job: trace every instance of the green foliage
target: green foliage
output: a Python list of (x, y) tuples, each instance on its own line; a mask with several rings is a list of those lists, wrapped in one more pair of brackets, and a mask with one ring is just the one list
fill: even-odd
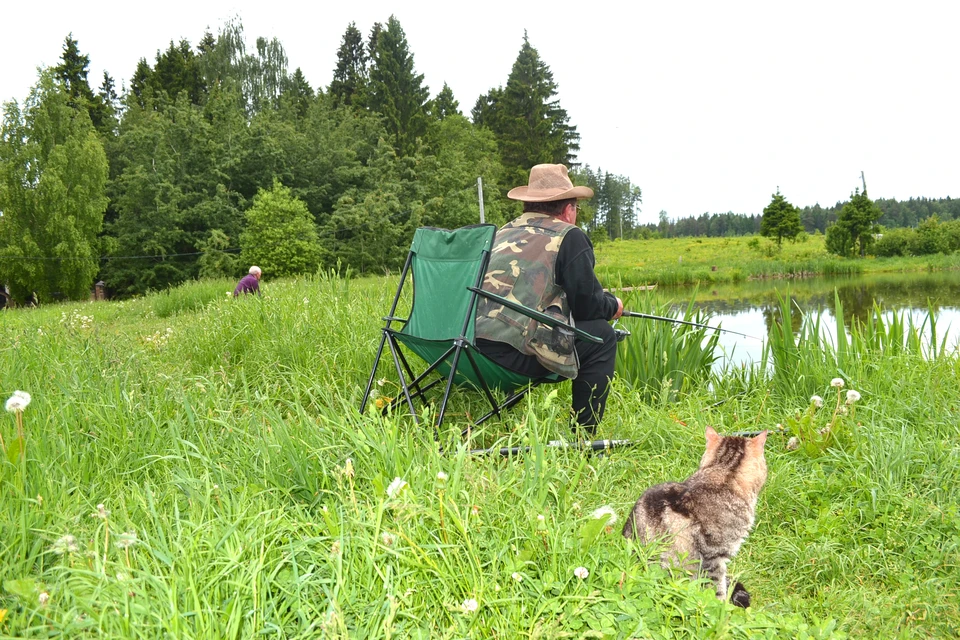
[(855, 398), (859, 398), (859, 391), (856, 396), (844, 395), (842, 391), (843, 382), (842, 378), (835, 378), (830, 386), (836, 389), (836, 401), (832, 409), (821, 410), (826, 403), (830, 403), (832, 394), (828, 391), (825, 399), (818, 395), (811, 396), (808, 407), (803, 411), (798, 409), (793, 416), (788, 416), (784, 422), (786, 430), (792, 437), (788, 444), (788, 450), (798, 451), (813, 459), (824, 455), (829, 448), (838, 447), (849, 453), (853, 452), (857, 446), (861, 437), (857, 430)]
[(97, 237), (102, 227), (107, 201), (105, 190), (108, 168), (104, 150), (85, 109), (72, 107), (70, 96), (56, 84), (51, 72), (44, 72), (32, 89), (22, 112), (14, 101), (6, 104), (0, 142), (0, 210), (4, 214), (0, 221), (0, 280), (9, 284), (13, 298), (23, 301), (34, 291), (45, 301), (56, 295), (71, 299), (87, 297), (99, 268), (99, 245)]
[[(629, 177), (612, 174), (599, 169), (592, 171), (589, 165), (586, 165), (575, 173), (576, 178), (583, 176), (586, 185), (593, 189), (595, 195), (586, 204), (592, 211), (592, 216), (577, 217), (581, 224), (586, 223), (587, 230), (604, 229), (609, 239), (631, 237), (636, 227), (642, 196), (641, 189), (631, 183)], [(575, 179), (575, 183), (581, 182)]]
[(462, 116), (459, 106), (459, 102), (455, 98), (453, 92), (445, 81), (442, 89), (433, 100), (430, 106), (431, 115), (438, 120), (442, 120), (449, 116), (455, 115)]
[(530, 167), (543, 163), (561, 163), (569, 165), (575, 161), (580, 139), (575, 126), (569, 125), (569, 116), (556, 99), (557, 87), (552, 72), (529, 41), (525, 32), (522, 46), (504, 88), (498, 88), (479, 98), (473, 110), (474, 122), (495, 132), (506, 172), (505, 179), (508, 185), (526, 184)]
[(782, 243), (783, 239), (795, 240), (803, 228), (801, 224), (799, 209), (787, 201), (778, 189), (772, 197), (771, 203), (764, 208), (759, 232), (762, 236), (775, 238), (778, 246)]
[(312, 217), (304, 204), (291, 195), (291, 190), (275, 180), (272, 190), (262, 190), (255, 196), (253, 205), (246, 213), (246, 227), (240, 236), (241, 254), (241, 263), (259, 265), (264, 272), (274, 277), (282, 277), (314, 272), (319, 266), (320, 252), (317, 229)]
[(362, 106), (368, 81), (368, 55), (365, 49), (362, 34), (355, 26), (355, 22), (350, 22), (342, 38), (341, 45), (337, 53), (337, 65), (333, 73), (333, 78), (328, 88), (328, 94), (332, 100), (334, 106), (345, 105)]
[(413, 55), (410, 51), (404, 31), (395, 16), (391, 16), (384, 30), (379, 32), (372, 56), (366, 105), (372, 110), (380, 114), (397, 154), (402, 156), (411, 154), (415, 151), (417, 139), (425, 136), (427, 124), (426, 104), (429, 98), (429, 88), (423, 84), (423, 75), (415, 73)]
[[(623, 323), (633, 334), (618, 345), (617, 374), (629, 382), (647, 400), (659, 399), (662, 403), (676, 401), (679, 393), (689, 392), (698, 384), (709, 378), (712, 365), (717, 359), (718, 332), (708, 333), (707, 329), (659, 320), (636, 318), (624, 318)], [(655, 294), (630, 296), (624, 305), (633, 311), (672, 318), (672, 304), (659, 300)], [(708, 319), (699, 311), (694, 310), (695, 293), (679, 320), (705, 325)]]
[(827, 249), (832, 253), (843, 256), (858, 255), (862, 257), (866, 255), (874, 239), (873, 235), (879, 231), (878, 222), (883, 212), (878, 207), (867, 195), (866, 190), (861, 194), (858, 187), (851, 196), (851, 200), (843, 206), (838, 216), (836, 224), (827, 229)]
[(880, 257), (886, 257), (905, 256), (910, 255), (909, 245), (916, 232), (911, 229), (898, 228), (894, 229), (884, 230), (873, 246), (873, 253)]

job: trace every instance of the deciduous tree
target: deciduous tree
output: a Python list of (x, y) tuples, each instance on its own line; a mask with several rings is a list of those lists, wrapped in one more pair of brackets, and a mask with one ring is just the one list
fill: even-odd
[(319, 267), (320, 253), (317, 229), (312, 217), (305, 204), (294, 197), (289, 189), (275, 180), (270, 190), (260, 190), (254, 199), (253, 205), (246, 213), (246, 227), (240, 236), (241, 264), (256, 264), (273, 277), (281, 277), (313, 272)]

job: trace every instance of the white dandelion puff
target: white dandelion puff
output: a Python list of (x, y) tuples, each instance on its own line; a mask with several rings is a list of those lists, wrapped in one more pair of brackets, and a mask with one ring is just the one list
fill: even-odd
[(16, 413), (24, 411), (31, 401), (31, 396), (28, 392), (16, 390), (10, 398), (5, 402), (5, 410), (11, 413)]
[(39, 594), (38, 599), (40, 606), (45, 606), (47, 603), (50, 597), (48, 593), (44, 591)]
[(139, 542), (136, 532), (126, 532), (118, 535), (115, 542), (116, 546), (122, 549), (128, 549)]
[(389, 547), (394, 545), (396, 541), (396, 537), (392, 534), (388, 532), (383, 532), (381, 535), (381, 539), (384, 545)]
[(612, 525), (616, 523), (618, 518), (614, 509), (610, 506), (605, 505), (595, 510), (591, 515), (592, 518), (597, 520), (607, 518), (606, 525)]
[(830, 386), (836, 388), (843, 388), (845, 384), (844, 380), (841, 378), (835, 378), (831, 380)]
[(854, 390), (848, 390), (846, 394), (846, 404), (851, 405), (855, 403), (861, 399), (861, 394)]
[(444, 483), (448, 480), (448, 476), (445, 472), (441, 471), (440, 470), (437, 474), (437, 478), (438, 482), (443, 483)]
[(589, 572), (587, 568), (581, 566), (576, 568), (573, 573), (578, 579), (583, 580), (589, 576)]
[(799, 438), (793, 435), (788, 441), (786, 447), (788, 451), (793, 451), (798, 449), (800, 444)]
[(57, 555), (62, 555), (66, 553), (74, 553), (80, 550), (79, 549), (76, 538), (72, 535), (67, 534), (61, 537), (54, 542), (50, 550)]
[(814, 395), (810, 397), (810, 402), (817, 408), (822, 408), (824, 404), (824, 401), (822, 397), (818, 395)]
[(472, 598), (469, 598), (464, 600), (461, 606), (462, 611), (467, 614), (471, 614), (477, 611), (479, 607), (479, 604), (477, 600)]
[(394, 498), (407, 486), (407, 482), (396, 476), (393, 481), (389, 485), (386, 490), (386, 492), (389, 498)]

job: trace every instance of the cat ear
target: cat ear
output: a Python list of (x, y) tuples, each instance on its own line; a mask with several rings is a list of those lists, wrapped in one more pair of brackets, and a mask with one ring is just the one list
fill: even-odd
[(751, 439), (750, 441), (753, 446), (759, 449), (762, 449), (768, 435), (769, 431), (765, 430)]
[(722, 438), (710, 425), (706, 426), (705, 434), (706, 440), (708, 444), (713, 444), (717, 442)]

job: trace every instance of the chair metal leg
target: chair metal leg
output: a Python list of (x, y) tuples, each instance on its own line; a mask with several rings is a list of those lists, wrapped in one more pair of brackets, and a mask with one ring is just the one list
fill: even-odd
[(400, 380), (401, 388), (416, 424), (419, 425), (419, 419), (416, 414), (416, 412), (411, 395), (410, 395), (400, 362), (397, 355), (399, 347), (395, 345), (392, 336), (389, 337), (389, 345), (397, 373)]
[(362, 414), (370, 394), (384, 346), (387, 336), (386, 330), (382, 334), (382, 335), (373, 366), (363, 397), (360, 408), (360, 413)]

